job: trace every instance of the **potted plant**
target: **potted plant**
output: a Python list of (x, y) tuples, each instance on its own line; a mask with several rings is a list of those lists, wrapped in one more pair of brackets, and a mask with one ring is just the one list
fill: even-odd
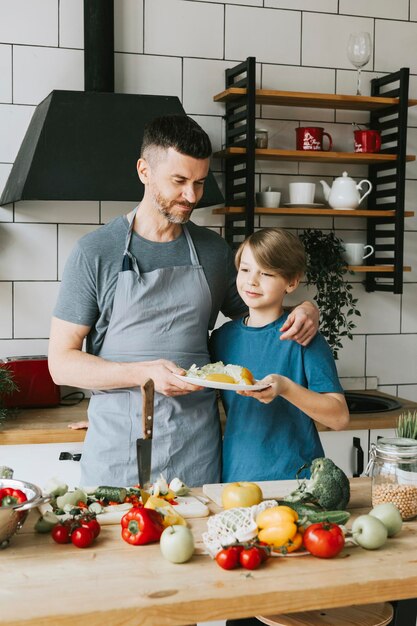
[(18, 388), (14, 380), (13, 376), (13, 372), (6, 366), (0, 368), (0, 420), (5, 419), (8, 413), (8, 411), (3, 405), (2, 399), (4, 395), (8, 395), (17, 390)]
[(311, 229), (299, 234), (304, 245), (307, 257), (306, 284), (316, 286), (317, 292), (314, 298), (321, 313), (320, 330), (331, 347), (334, 358), (338, 359), (338, 351), (342, 347), (341, 338), (346, 337), (352, 339), (352, 331), (356, 326), (350, 317), (355, 315), (360, 316), (360, 312), (357, 308), (357, 299), (353, 297), (352, 286), (347, 279), (347, 275), (352, 273), (347, 269), (346, 262), (343, 257), (343, 242), (332, 231), (325, 233), (320, 230)]
[(398, 418), (396, 430), (396, 437), (403, 437), (411, 439), (417, 439), (417, 412), (415, 409), (413, 412), (409, 411), (405, 413), (400, 414)]

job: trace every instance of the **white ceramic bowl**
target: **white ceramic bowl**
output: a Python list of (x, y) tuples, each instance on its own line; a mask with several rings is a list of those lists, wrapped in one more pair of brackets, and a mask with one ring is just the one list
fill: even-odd
[(275, 208), (279, 207), (280, 203), (281, 196), (281, 192), (277, 191), (265, 191), (256, 193), (256, 206), (260, 207)]

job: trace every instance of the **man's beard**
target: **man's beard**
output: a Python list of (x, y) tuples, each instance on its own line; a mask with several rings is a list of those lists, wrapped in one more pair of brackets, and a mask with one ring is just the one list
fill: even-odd
[[(170, 202), (160, 194), (155, 194), (154, 199), (154, 203), (159, 213), (165, 217), (168, 222), (175, 224), (184, 224), (188, 222), (195, 207), (195, 203), (191, 203), (185, 200), (181, 202), (175, 201)], [(192, 210), (187, 214), (176, 215), (171, 213), (171, 208), (176, 205), (182, 205)]]

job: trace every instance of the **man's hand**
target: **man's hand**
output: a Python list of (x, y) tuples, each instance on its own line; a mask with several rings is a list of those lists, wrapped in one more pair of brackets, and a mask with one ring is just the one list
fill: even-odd
[(148, 363), (147, 370), (149, 377), (153, 379), (156, 391), (166, 396), (178, 396), (201, 390), (203, 387), (191, 384), (178, 378), (174, 374), (181, 376), (185, 376), (185, 370), (179, 367), (171, 361), (162, 359)]
[(294, 308), (289, 315), (286, 321), (280, 329), (283, 333), (280, 338), (282, 340), (293, 340), (301, 345), (305, 346), (309, 344), (316, 334), (319, 326), (319, 310), (313, 303), (306, 301)]

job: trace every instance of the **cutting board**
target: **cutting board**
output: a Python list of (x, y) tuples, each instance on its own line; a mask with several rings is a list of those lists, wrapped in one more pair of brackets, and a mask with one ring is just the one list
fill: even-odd
[[(280, 481), (257, 481), (256, 483), (261, 488), (264, 499), (283, 499), (295, 489), (297, 488), (298, 484), (297, 480), (284, 480)], [(218, 505), (222, 507), (221, 495), (223, 488), (228, 483), (219, 483), (217, 484), (207, 484), (203, 485), (203, 493)]]

